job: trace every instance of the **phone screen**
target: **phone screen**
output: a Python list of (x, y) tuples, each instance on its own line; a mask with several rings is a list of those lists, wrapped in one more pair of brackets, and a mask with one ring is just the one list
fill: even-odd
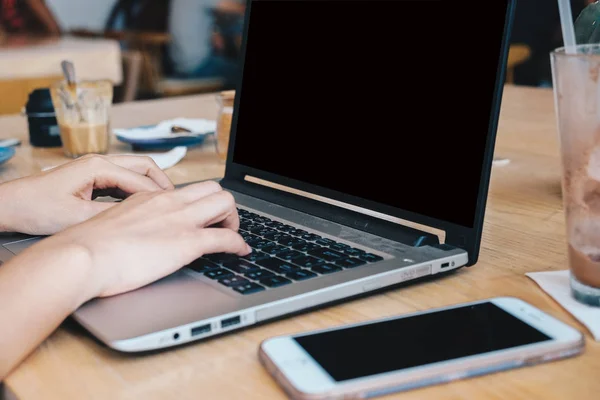
[(499, 350), (551, 340), (549, 336), (539, 331), (490, 302), (446, 310), (315, 334), (294, 337), (297, 343), (336, 381), (342, 381), (429, 364)]

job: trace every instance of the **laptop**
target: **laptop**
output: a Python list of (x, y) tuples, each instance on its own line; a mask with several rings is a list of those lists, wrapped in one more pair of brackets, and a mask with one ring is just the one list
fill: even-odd
[[(203, 339), (427, 277), (438, 277), (477, 263), (508, 51), (508, 36), (514, 1), (502, 0), (486, 3), (485, 19), (470, 3), (450, 1), (292, 1), (252, 0), (247, 3), (241, 57), (241, 71), (235, 98), (233, 122), (224, 178), (219, 183), (236, 197), (240, 218), (240, 232), (254, 252), (242, 258), (228, 254), (208, 254), (162, 280), (132, 292), (87, 302), (72, 316), (104, 344), (122, 352), (137, 352), (165, 348)], [(1, 237), (0, 259), (5, 260), (41, 239), (12, 235)]]

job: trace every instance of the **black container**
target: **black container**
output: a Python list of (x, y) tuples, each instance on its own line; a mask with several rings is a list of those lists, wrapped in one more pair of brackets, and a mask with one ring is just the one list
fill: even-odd
[(25, 107), (25, 113), (28, 119), (29, 132), (30, 142), (32, 146), (39, 147), (59, 147), (62, 145), (60, 137), (60, 132), (51, 98), (50, 91), (47, 87), (33, 90), (29, 95), (28, 101)]

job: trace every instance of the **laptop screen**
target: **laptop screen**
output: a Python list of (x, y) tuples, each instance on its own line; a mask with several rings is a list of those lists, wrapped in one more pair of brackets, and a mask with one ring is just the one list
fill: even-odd
[(473, 227), (484, 162), (484, 151), (488, 137), (508, 1), (464, 2), (447, 0), (415, 1), (288, 1), (256, 0), (251, 3), (241, 95), (239, 102), (233, 162), (356, 198), (363, 199), (467, 227)]

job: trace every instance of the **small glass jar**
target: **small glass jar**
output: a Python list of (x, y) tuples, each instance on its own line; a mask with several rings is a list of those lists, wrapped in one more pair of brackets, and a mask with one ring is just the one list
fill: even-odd
[(110, 133), (110, 122), (109, 117), (113, 94), (113, 87), (110, 81), (102, 80), (100, 81), (87, 81), (79, 82), (73, 87), (64, 82), (58, 82), (51, 86), (52, 100), (60, 130), (60, 135), (65, 155), (74, 158), (90, 153), (103, 154), (108, 153)]
[(217, 96), (218, 112), (216, 128), (216, 151), (221, 161), (225, 161), (227, 158), (232, 121), (233, 109), (235, 94), (234, 90), (220, 92)]

